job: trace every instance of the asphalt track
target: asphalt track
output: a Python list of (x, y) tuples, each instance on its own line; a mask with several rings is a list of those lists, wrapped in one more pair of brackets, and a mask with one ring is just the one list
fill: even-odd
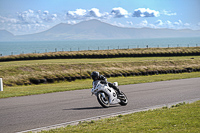
[(127, 106), (123, 107), (119, 105), (114, 105), (109, 108), (102, 108), (99, 104), (95, 96), (91, 96), (91, 91), (90, 89), (71, 91), (54, 93), (29, 96), (17, 97), (12, 98), (0, 99), (0, 133), (11, 133), (15, 132), (26, 131), (32, 129), (74, 121), (109, 114), (114, 114), (118, 112), (125, 112), (129, 110), (134, 110), (151, 107), (153, 106), (167, 104), (181, 101), (185, 101), (193, 99), (200, 99), (200, 78), (193, 78), (189, 79), (175, 80), (139, 84), (118, 86), (127, 95), (129, 102)]

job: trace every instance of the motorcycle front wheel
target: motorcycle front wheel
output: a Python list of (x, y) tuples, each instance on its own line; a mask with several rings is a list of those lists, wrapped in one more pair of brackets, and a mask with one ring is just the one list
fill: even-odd
[(122, 92), (121, 92), (124, 97), (123, 99), (120, 99), (120, 103), (118, 103), (122, 106), (126, 106), (128, 102), (128, 99), (126, 95)]
[(98, 92), (97, 95), (97, 99), (99, 103), (102, 107), (107, 108), (110, 106), (109, 99), (108, 95), (106, 93), (102, 92)]

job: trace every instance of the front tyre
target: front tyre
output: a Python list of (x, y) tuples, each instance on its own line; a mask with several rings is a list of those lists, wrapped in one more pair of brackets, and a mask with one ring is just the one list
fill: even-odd
[(128, 102), (128, 99), (126, 95), (122, 92), (121, 93), (124, 97), (125, 98), (121, 98), (119, 104), (122, 106), (126, 106)]
[(97, 95), (97, 99), (99, 103), (102, 107), (107, 108), (110, 106), (109, 99), (108, 95), (106, 93), (102, 92), (98, 92)]

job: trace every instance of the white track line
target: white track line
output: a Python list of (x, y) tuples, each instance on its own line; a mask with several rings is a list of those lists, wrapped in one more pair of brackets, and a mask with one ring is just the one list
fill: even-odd
[(97, 120), (105, 118), (114, 117), (114, 116), (130, 114), (143, 111), (147, 111), (151, 109), (155, 109), (165, 107), (165, 106), (170, 107), (173, 105), (175, 105), (179, 103), (184, 103), (182, 102), (190, 103), (200, 100), (200, 98), (195, 98), (197, 99), (193, 99), (187, 100), (171, 103), (158, 105), (147, 107), (142, 108), (138, 109), (136, 109), (125, 111), (118, 112), (105, 115), (98, 116), (84, 119), (77, 120), (63, 123), (53, 125), (39, 128), (32, 129), (24, 131), (16, 132), (18, 133), (35, 132), (39, 132), (43, 130), (49, 130), (58, 128), (65, 127), (68, 125), (75, 125), (79, 123), (80, 122), (95, 120)]

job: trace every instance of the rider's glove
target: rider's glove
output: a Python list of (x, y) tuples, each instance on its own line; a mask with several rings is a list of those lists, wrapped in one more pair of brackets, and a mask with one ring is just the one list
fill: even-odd
[(102, 81), (99, 82), (102, 84), (107, 84), (107, 82), (102, 80)]

